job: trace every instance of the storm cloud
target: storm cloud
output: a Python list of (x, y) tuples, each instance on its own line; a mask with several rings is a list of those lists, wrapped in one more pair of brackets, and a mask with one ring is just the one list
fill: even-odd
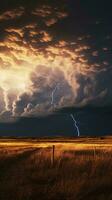
[[(0, 9), (0, 22), (1, 26), (0, 37), (0, 99), (0, 121), (8, 121), (19, 117), (47, 115), (64, 107), (81, 107), (89, 105), (100, 106), (111, 106), (112, 98), (112, 92), (111, 88), (112, 82), (111, 44), (112, 40), (112, 31), (109, 25), (110, 15), (103, 16), (102, 11), (95, 15), (91, 6), (91, 13), (88, 7), (88, 2), (85, 7), (82, 1), (74, 1), (68, 2), (67, 0), (55, 1), (48, 1), (44, 0), (38, 1), (10, 1), (10, 7), (8, 4), (9, 1), (4, 0)], [(58, 88), (55, 93), (53, 104), (51, 103), (52, 97), (52, 92), (58, 83)]]

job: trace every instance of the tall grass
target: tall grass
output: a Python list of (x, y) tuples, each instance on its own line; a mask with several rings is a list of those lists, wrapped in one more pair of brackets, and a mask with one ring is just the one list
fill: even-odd
[[(88, 150), (87, 149), (81, 150), (66, 150), (56, 149), (55, 156), (54, 165), (52, 165), (52, 149), (50, 148), (39, 149), (33, 148), (25, 148), (21, 149), (20, 147), (14, 149), (10, 149), (4, 147), (0, 149), (0, 200), (107, 200), (112, 200), (112, 149), (104, 149), (106, 150), (92, 148)], [(1, 155), (5, 155), (5, 158)]]

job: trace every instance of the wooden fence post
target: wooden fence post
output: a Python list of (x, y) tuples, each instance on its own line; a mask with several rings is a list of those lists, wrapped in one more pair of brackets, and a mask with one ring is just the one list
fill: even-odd
[(55, 158), (55, 145), (53, 145), (52, 148), (52, 153), (51, 162), (52, 166), (54, 166)]
[(94, 158), (96, 158), (96, 147), (94, 145)]

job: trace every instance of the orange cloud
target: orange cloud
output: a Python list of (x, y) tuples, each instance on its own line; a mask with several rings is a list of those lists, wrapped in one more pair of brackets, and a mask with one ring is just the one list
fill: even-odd
[(42, 35), (42, 39), (40, 41), (44, 42), (48, 42), (52, 41), (52, 38), (47, 32), (43, 31), (39, 33), (43, 34)]
[(25, 8), (21, 7), (20, 8), (7, 11), (6, 11), (0, 15), (0, 21), (4, 20), (8, 20), (13, 19), (20, 17), (24, 14), (24, 9)]
[(7, 32), (11, 34), (16, 34), (20, 36), (21, 37), (23, 37), (24, 33), (24, 31), (22, 29), (18, 28), (10, 28), (6, 29)]
[(54, 18), (52, 18), (47, 20), (46, 19), (45, 24), (49, 27), (55, 24), (56, 22), (57, 24), (58, 19)]
[[(84, 45), (83, 42), (84, 36), (70, 39), (63, 38), (59, 35), (55, 35), (53, 25), (69, 15), (61, 9), (55, 7), (53, 8), (49, 6), (41, 6), (40, 8), (36, 8), (30, 13), (34, 15), (30, 22), (25, 19), (24, 26), (14, 25), (6, 26), (4, 32), (5, 32), (3, 40), (0, 43), (0, 73), (1, 77), (0, 82), (0, 94), (4, 97), (0, 101), (0, 113), (1, 111), (4, 117), (7, 111), (9, 115), (16, 116), (40, 115), (42, 113), (47, 113), (52, 112), (51, 99), (51, 94), (57, 83), (59, 84), (59, 88), (56, 94), (55, 105), (56, 108), (60, 108), (64, 106), (77, 106), (80, 102), (80, 105), (85, 104), (93, 99), (94, 88), (96, 83), (94, 78), (97, 73), (102, 70), (100, 65), (97, 63), (90, 64), (84, 53), (91, 49), (88, 45)], [(22, 8), (4, 12), (0, 17), (1, 21), (12, 19), (16, 19), (24, 14), (24, 9)], [(97, 56), (97, 52), (93, 52), (93, 56)], [(84, 99), (77, 100), (81, 95)], [(107, 65), (106, 60), (102, 64)], [(105, 94), (102, 91), (101, 95)], [(80, 96), (80, 90), (82, 92)]]
[(49, 6), (41, 6), (40, 8), (36, 8), (33, 12), (32, 10), (32, 14), (38, 16), (43, 17), (43, 18), (48, 16), (52, 14), (52, 8)]

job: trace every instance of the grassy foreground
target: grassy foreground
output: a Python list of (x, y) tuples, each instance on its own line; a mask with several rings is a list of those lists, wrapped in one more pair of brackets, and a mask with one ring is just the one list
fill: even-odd
[[(0, 142), (0, 200), (112, 200), (112, 137), (106, 138), (93, 138), (65, 139), (42, 140), (20, 139), (1, 139)], [(55, 145), (54, 160), (53, 164), (52, 145)]]

